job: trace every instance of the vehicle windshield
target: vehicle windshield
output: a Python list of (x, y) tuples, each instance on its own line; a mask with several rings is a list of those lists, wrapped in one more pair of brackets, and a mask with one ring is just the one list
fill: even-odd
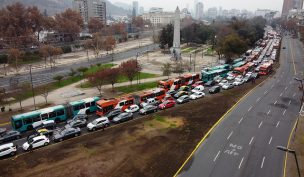
[(99, 122), (96, 120), (95, 120), (91, 122), (93, 123), (91, 124), (95, 125)]
[(28, 141), (29, 144), (33, 143), (34, 139), (32, 138), (31, 137)]

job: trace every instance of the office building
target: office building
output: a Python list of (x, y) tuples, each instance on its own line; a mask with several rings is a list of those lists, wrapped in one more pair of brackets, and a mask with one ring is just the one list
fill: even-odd
[(290, 10), (295, 9), (302, 9), (303, 7), (303, 0), (284, 0), (282, 11), (282, 17), (285, 18), (288, 16)]
[(203, 18), (203, 9), (204, 7), (202, 2), (198, 2), (196, 5), (195, 12), (195, 18), (198, 20), (202, 20)]
[(133, 1), (132, 6), (132, 16), (134, 17), (138, 16), (138, 14), (139, 6), (138, 1)]
[(106, 23), (106, 2), (102, 0), (74, 0), (73, 2), (73, 6), (74, 10), (78, 11), (81, 15), (83, 19), (84, 23), (84, 25), (88, 25), (90, 18), (96, 18), (103, 22), (105, 25)]

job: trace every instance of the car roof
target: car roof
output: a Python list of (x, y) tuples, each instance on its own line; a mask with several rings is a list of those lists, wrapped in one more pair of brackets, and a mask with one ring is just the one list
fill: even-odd
[(95, 119), (96, 121), (107, 120), (109, 118), (105, 117), (102, 117)]
[(8, 143), (6, 144), (0, 145), (0, 149), (1, 149), (14, 146), (14, 144), (12, 143)]
[(45, 120), (47, 121), (43, 121), (42, 124), (44, 124), (55, 123), (55, 121), (53, 120)]
[(45, 135), (41, 135), (39, 136), (33, 137), (33, 141), (43, 138), (45, 139), (47, 137)]

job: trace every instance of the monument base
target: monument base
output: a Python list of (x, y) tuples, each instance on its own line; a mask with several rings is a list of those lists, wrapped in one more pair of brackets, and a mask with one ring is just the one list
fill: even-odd
[(181, 58), (181, 49), (179, 48), (173, 47), (170, 49), (172, 58), (174, 58), (176, 60), (180, 60)]

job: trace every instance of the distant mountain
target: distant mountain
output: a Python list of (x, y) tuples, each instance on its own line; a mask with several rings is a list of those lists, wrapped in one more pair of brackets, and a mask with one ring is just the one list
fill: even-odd
[[(54, 15), (63, 11), (68, 8), (72, 8), (73, 5), (72, 4), (73, 0), (0, 0), (0, 8), (2, 8), (17, 2), (20, 2), (26, 6), (32, 6), (34, 5), (38, 7), (43, 13), (46, 8), (46, 10), (48, 15)], [(132, 12), (125, 9), (114, 5), (112, 3), (107, 0), (105, 0), (107, 5), (107, 14), (110, 15), (130, 15), (131, 13)]]

